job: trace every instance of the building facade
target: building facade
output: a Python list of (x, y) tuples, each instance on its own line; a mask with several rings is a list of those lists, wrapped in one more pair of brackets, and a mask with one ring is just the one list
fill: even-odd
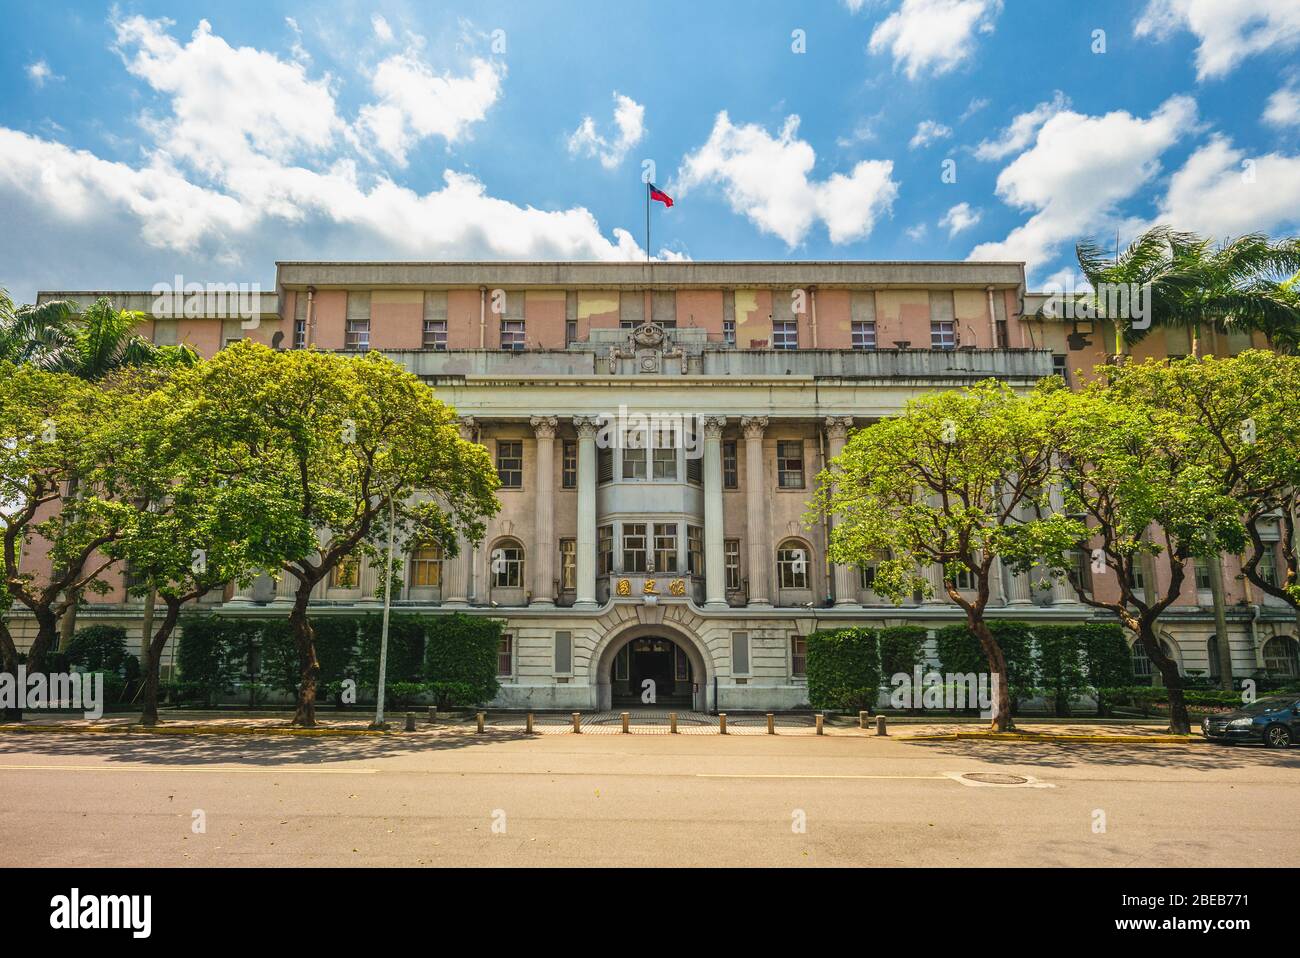
[[(827, 560), (828, 522), (807, 518), (817, 474), (840, 452), (853, 429), (898, 411), (909, 398), (994, 377), (1022, 390), (1054, 372), (1074, 381), (1104, 360), (1111, 333), (1101, 325), (1040, 319), (1020, 263), (293, 263), (278, 263), (276, 290), (242, 319), (200, 303), (166, 316), (152, 293), (110, 293), (119, 305), (149, 313), (143, 332), (159, 343), (187, 342), (206, 355), (241, 337), (284, 349), (381, 350), (429, 384), (461, 416), (462, 435), (487, 447), (501, 479), (500, 508), (481, 543), (467, 543), (453, 560), (428, 547), (407, 550), (399, 608), (433, 614), (454, 609), (503, 620), (498, 706), (589, 710), (637, 703), (649, 678), (659, 703), (701, 709), (772, 709), (805, 705), (804, 642), (811, 631), (839, 626), (917, 624), (933, 629), (964, 620), (932, 571), (936, 596), (894, 606), (872, 592), (872, 569), (832, 564)], [(1297, 674), (1295, 622), (1287, 606), (1252, 592), (1233, 556), (1222, 557), (1234, 675)], [(1165, 621), (1164, 639), (1183, 671), (1218, 674), (1208, 570), (1197, 567)], [(1041, 623), (1094, 619), (1068, 586), (1001, 571), (989, 614)], [(374, 607), (380, 573), (363, 560), (340, 568), (314, 597), (316, 615)], [(264, 615), (290, 606), (289, 582), (265, 578), (210, 601), (224, 615)], [(121, 570), (81, 614), (81, 621), (115, 621), (138, 630), (142, 604), (127, 597)], [(1187, 352), (1159, 330), (1139, 347), (1139, 355)], [(30, 640), (31, 623), (15, 612), (10, 623), (20, 644)], [(1208, 344), (1211, 351), (1231, 354), (1251, 344), (1236, 338)], [(99, 293), (51, 291), (40, 296), (87, 302)], [(1152, 671), (1139, 649), (1134, 669)]]

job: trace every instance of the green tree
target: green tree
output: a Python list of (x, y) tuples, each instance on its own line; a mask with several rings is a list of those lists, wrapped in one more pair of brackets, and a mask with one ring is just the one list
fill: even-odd
[[(1021, 396), (1005, 385), (989, 379), (965, 390), (929, 395), (910, 401), (901, 414), (856, 431), (843, 452), (820, 477), (810, 520), (821, 514), (837, 516), (829, 549), (833, 561), (857, 564), (881, 555), (874, 582), (875, 591), (900, 603), (917, 591), (931, 595), (936, 589), (922, 572), (934, 567), (947, 597), (964, 611), (969, 629), (976, 636), (999, 687), (993, 712), (993, 727), (1000, 732), (1011, 727), (1011, 706), (1006, 655), (984, 617), (1000, 564), (1026, 574), (1044, 555), (1059, 554), (1082, 535), (1081, 524), (1051, 510), (1047, 492), (1055, 476), (1051, 423), (1063, 389), (1059, 380), (1048, 380), (1028, 396)], [(969, 577), (970, 590), (957, 587), (960, 577)]]
[(265, 494), (282, 500), (270, 509), (275, 516), (293, 515), (292, 523), (277, 531), (277, 541), (295, 545), (277, 571), (295, 577), (294, 602), (289, 618), (299, 655), (300, 677), (295, 723), (314, 726), (319, 665), (307, 610), (312, 590), (344, 560), (363, 553), (377, 556), (386, 536), (390, 503), (401, 540), (439, 543), (448, 559), (457, 555), (460, 541), (480, 541), (486, 519), (497, 512), (495, 471), (484, 447), (460, 439), (454, 411), (437, 400), (428, 386), (377, 352), (354, 358), (312, 350), (277, 351), (246, 341), (230, 346), (200, 368), (202, 404), (191, 418), (197, 433), (213, 436), (214, 448), (232, 449), (230, 468), (255, 470), (262, 478)]

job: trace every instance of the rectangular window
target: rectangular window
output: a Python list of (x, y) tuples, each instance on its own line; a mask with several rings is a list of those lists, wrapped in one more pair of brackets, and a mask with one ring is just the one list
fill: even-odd
[(676, 432), (672, 429), (666, 429), (656, 435), (655, 440), (655, 446), (653, 450), (652, 475), (653, 479), (664, 479), (675, 480), (677, 476), (677, 461)]
[(344, 558), (331, 569), (329, 582), (331, 588), (348, 589), (356, 589), (359, 584), (359, 561), (354, 558)]
[(562, 446), (562, 488), (567, 489), (576, 488), (578, 467), (577, 462), (578, 454), (576, 440), (564, 440)]
[(570, 538), (564, 538), (559, 540), (560, 562), (560, 591), (571, 592), (576, 590), (576, 539)]
[(697, 456), (692, 456), (688, 455), (686, 462), (686, 476), (687, 482), (697, 485), (702, 485), (702, 460)]
[(493, 550), (490, 559), (490, 567), (493, 577), (492, 585), (497, 588), (520, 588), (524, 579), (524, 556), (522, 548), (516, 543), (510, 542)]
[(523, 444), (521, 440), (498, 440), (496, 444), (497, 456), (496, 467), (502, 488), (522, 489)]
[(520, 320), (501, 319), (500, 340), (502, 350), (515, 351), (523, 350), (525, 346), (525, 322)]
[(606, 525), (597, 528), (597, 546), (598, 574), (607, 575), (613, 573), (613, 525)]
[(804, 489), (804, 463), (803, 459), (804, 445), (802, 440), (783, 440), (777, 442), (778, 472), (779, 488), (786, 489)]
[(724, 440), (722, 444), (722, 468), (724, 489), (738, 489), (738, 465), (737, 442), (733, 440)]
[(436, 544), (418, 545), (410, 554), (410, 585), (414, 587), (437, 587), (441, 585), (442, 548)]
[(953, 349), (956, 345), (955, 323), (951, 321), (932, 321), (931, 326), (931, 349)]
[(1194, 558), (1195, 580), (1195, 586), (1198, 591), (1210, 591), (1211, 587), (1210, 576), (1210, 568), (1207, 560), (1203, 558)]
[(773, 320), (773, 349), (792, 350), (798, 349), (798, 320)]
[(597, 452), (598, 480), (599, 483), (607, 483), (613, 481), (613, 450), (609, 448), (599, 448)]
[(447, 350), (447, 319), (433, 319), (423, 321), (423, 348), (443, 351)]
[(572, 633), (568, 631), (556, 631), (554, 639), (554, 675), (569, 675), (572, 671)]
[(876, 324), (872, 321), (853, 321), (851, 325), (851, 345), (854, 350), (874, 350), (876, 346)]
[(307, 324), (305, 319), (295, 319), (294, 323), (293, 342), (293, 348), (298, 349), (306, 348), (307, 342)]
[(349, 350), (367, 350), (369, 346), (370, 320), (366, 319), (348, 319), (346, 327), (345, 348)]
[(578, 325), (576, 320), (566, 320), (565, 327), (565, 340), (566, 346), (577, 342), (578, 338), (577, 331)]
[(864, 590), (873, 590), (876, 571), (876, 566), (864, 563), (859, 565), (860, 579), (860, 588)]
[(504, 634), (499, 638), (497, 672), (498, 676), (512, 676), (514, 671), (513, 650), (513, 636), (509, 634)]
[(646, 449), (625, 447), (622, 453), (622, 459), (623, 463), (622, 476), (624, 480), (644, 480), (646, 476)]
[(945, 569), (945, 576), (951, 579), (958, 591), (972, 591), (974, 587), (974, 576), (970, 569), (964, 565), (955, 564)]
[(675, 573), (678, 569), (678, 556), (677, 523), (655, 523), (654, 528), (654, 557), (655, 571), (659, 573)]
[(745, 676), (749, 674), (750, 661), (749, 632), (732, 632), (732, 675)]
[(1274, 587), (1278, 586), (1277, 563), (1274, 547), (1267, 545), (1261, 555), (1257, 568), (1260, 578), (1265, 582)]
[(1008, 348), (1009, 344), (1009, 338), (1008, 325), (1005, 320), (995, 320), (996, 346), (999, 348)]
[(740, 539), (724, 539), (724, 558), (727, 592), (738, 592), (741, 588), (740, 549)]
[(704, 575), (703, 531), (702, 527), (687, 525), (688, 551), (688, 575)]
[(723, 335), (725, 344), (732, 347), (736, 346), (736, 325), (734, 319), (724, 320), (723, 327)]
[(790, 544), (779, 549), (777, 554), (778, 566), (778, 580), (781, 589), (804, 590), (808, 588), (808, 570), (809, 560), (805, 549), (792, 540)]
[(646, 571), (647, 559), (647, 526), (643, 523), (627, 523), (622, 526), (622, 573), (642, 573)]
[(806, 675), (806, 638), (802, 636), (791, 636), (791, 672), (793, 676), (801, 677)]
[(1064, 355), (1054, 354), (1052, 358), (1053, 374), (1061, 377), (1069, 385), (1068, 361), (1068, 357)]

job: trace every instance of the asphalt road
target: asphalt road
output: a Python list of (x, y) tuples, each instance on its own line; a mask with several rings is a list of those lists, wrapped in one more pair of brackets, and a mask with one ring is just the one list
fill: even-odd
[[(1021, 745), (969, 742), (917, 743), (854, 737), (522, 736), (500, 733), (377, 739), (121, 738), (11, 734), (0, 737), (0, 866), (79, 865), (540, 866), (544, 865), (1029, 866), (1300, 865), (1300, 817), (1294, 812), (1300, 779), (1300, 748), (1283, 753), (1248, 747)], [(1008, 787), (965, 783), (967, 773), (1026, 778), (1029, 783)]]

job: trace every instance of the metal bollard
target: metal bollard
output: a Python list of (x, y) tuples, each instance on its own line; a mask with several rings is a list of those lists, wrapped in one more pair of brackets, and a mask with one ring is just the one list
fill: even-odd
[(876, 736), (887, 736), (886, 719), (884, 715), (878, 715), (876, 721)]
[(719, 713), (719, 734), (723, 735), (727, 734), (727, 718), (726, 713)]
[(526, 734), (533, 734), (534, 730), (534, 714), (530, 712), (526, 714)]
[(483, 733), (485, 729), (485, 721), (486, 713), (481, 711), (477, 713), (477, 733)]
[(581, 733), (580, 723), (581, 723), (581, 712), (573, 712), (572, 717), (573, 731), (576, 735)]
[(621, 715), (621, 719), (622, 733), (627, 734), (629, 731), (629, 713), (624, 711)]
[(413, 712), (407, 712), (405, 715), (405, 731), (410, 732), (414, 732), (416, 729), (416, 720)]
[(669, 714), (669, 728), (670, 734), (677, 734), (677, 713), (674, 712)]
[(766, 717), (767, 731), (768, 734), (775, 734), (775, 730), (774, 713), (767, 713)]
[(870, 714), (864, 710), (859, 712), (859, 728), (865, 730), (867, 727), (867, 721)]
[(437, 715), (437, 711), (436, 706), (429, 706), (428, 711), (428, 721), (431, 723), (435, 722)]
[(823, 728), (824, 716), (819, 712), (815, 717), (816, 735), (823, 735)]

